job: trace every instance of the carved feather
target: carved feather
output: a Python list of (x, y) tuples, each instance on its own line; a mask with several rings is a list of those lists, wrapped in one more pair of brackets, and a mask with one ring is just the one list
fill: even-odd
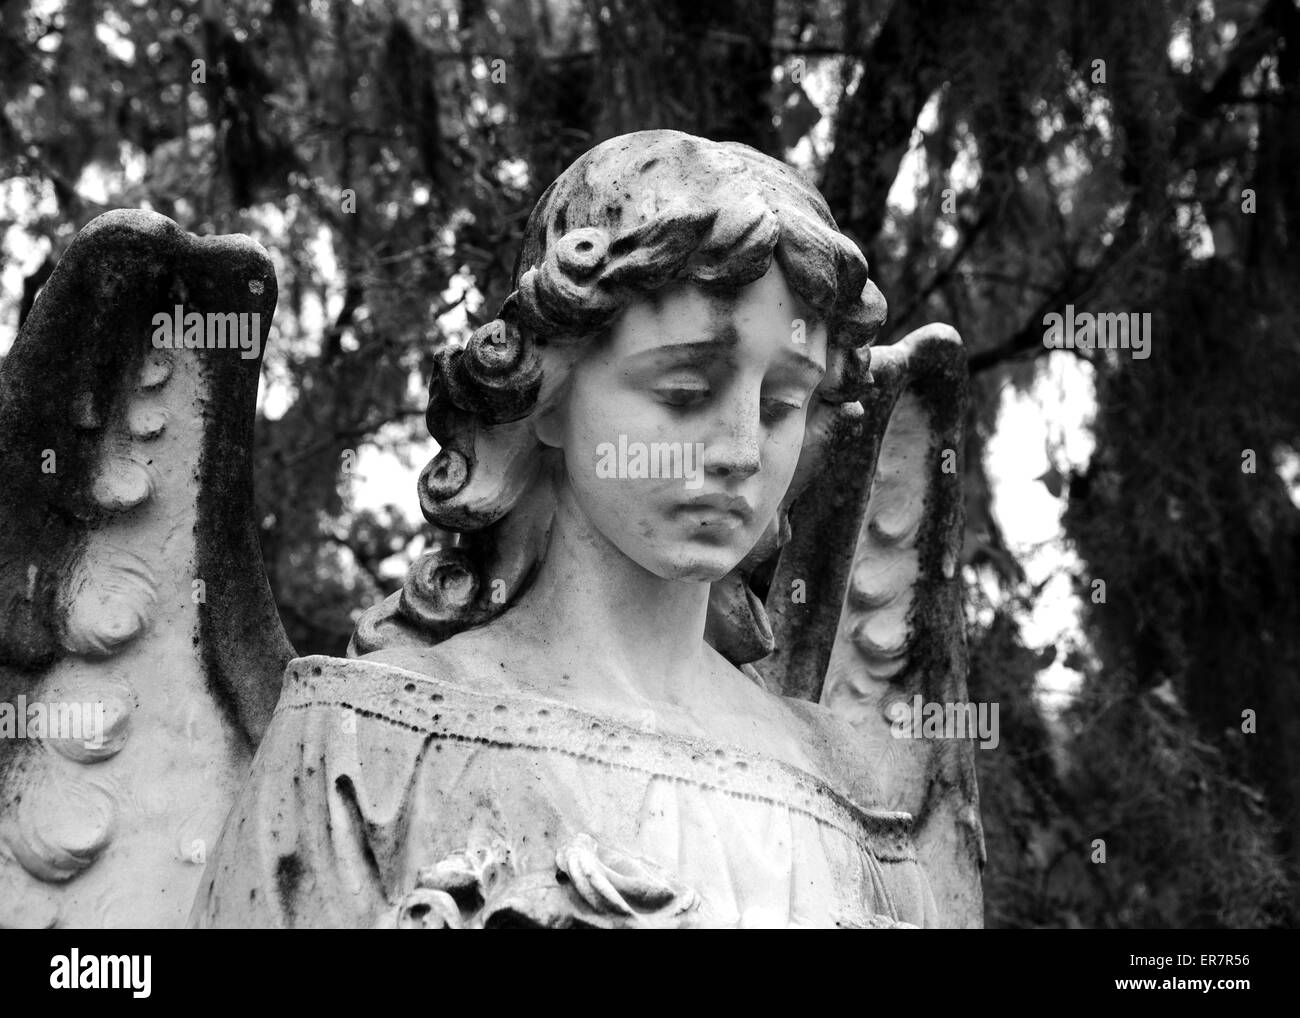
[[(55, 268), (0, 371), (0, 732), (0, 824), (0, 926), (180, 926), (185, 920), (205, 861), (275, 703), (284, 666), (292, 655), (267, 588), (252, 511), (250, 455), (259, 364), (276, 298), (275, 272), (265, 252), (247, 237), (193, 238), (162, 215), (118, 210), (99, 217), (83, 229)], [(246, 347), (158, 349), (155, 315), (172, 315), (179, 305), (183, 314), (220, 315), (222, 328), (244, 316)], [(213, 331), (193, 334), (210, 343)]]
[(768, 683), (789, 695), (816, 700), (856, 726), (868, 748), (885, 808), (912, 813), (918, 853), (928, 874), (944, 926), (980, 926), (983, 920), (979, 873), (985, 859), (971, 743), (960, 739), (895, 739), (892, 721), (896, 703), (963, 703), (967, 700), (964, 623), (958, 567), (963, 516), (960, 455), (967, 373), (960, 337), (949, 327), (934, 324), (913, 332), (894, 346), (872, 349), (873, 385), (858, 419), (846, 418), (837, 426), (822, 469), (791, 512), (793, 536), (777, 567), (767, 599), (777, 650), (758, 666)]

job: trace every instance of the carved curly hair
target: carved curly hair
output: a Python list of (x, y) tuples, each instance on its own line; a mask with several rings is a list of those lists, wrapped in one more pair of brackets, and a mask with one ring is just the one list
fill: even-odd
[[(428, 553), (413, 565), (402, 591), (362, 617), (349, 652), (364, 653), (401, 643), (432, 643), (487, 621), (506, 609), (530, 580), (546, 544), (554, 508), (553, 483), (527, 419), (557, 399), (572, 361), (633, 302), (673, 281), (688, 281), (704, 288), (734, 290), (762, 278), (775, 258), (789, 286), (827, 323), (829, 342), (827, 376), (818, 392), (823, 412), (853, 412), (869, 378), (869, 347), (885, 318), (886, 305), (857, 246), (839, 232), (823, 198), (787, 165), (739, 143), (719, 143), (664, 129), (609, 139), (580, 157), (545, 191), (528, 220), (513, 276), (514, 287), (495, 319), (475, 331), (465, 346), (438, 352), (426, 421), (442, 448), (418, 481), (421, 506), (428, 521), (458, 534), (456, 546)], [(744, 580), (759, 554), (771, 556), (789, 531), (785, 518), (792, 491), (758, 547), (732, 575), (714, 584), (709, 631), (715, 646), (736, 663), (757, 659), (772, 649), (765, 613)]]

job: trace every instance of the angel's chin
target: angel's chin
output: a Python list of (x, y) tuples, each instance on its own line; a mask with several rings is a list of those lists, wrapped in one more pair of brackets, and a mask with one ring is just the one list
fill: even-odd
[(734, 549), (718, 547), (710, 548), (682, 547), (660, 562), (653, 571), (665, 579), (677, 581), (715, 582), (726, 576), (744, 556)]

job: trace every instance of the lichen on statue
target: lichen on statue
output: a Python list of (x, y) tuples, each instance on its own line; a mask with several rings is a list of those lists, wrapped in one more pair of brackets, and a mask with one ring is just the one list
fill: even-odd
[(822, 441), (837, 415), (857, 413), (870, 379), (868, 351), (886, 309), (857, 247), (837, 230), (823, 199), (789, 167), (743, 146), (657, 130), (611, 139), (579, 158), (543, 195), (527, 225), (511, 293), (492, 322), (438, 356), (427, 421), (442, 450), (419, 480), (424, 514), (459, 540), (416, 561), (402, 591), (362, 618), (347, 659), (309, 657), (292, 662), (278, 708), (209, 866), (193, 914), (197, 925), (398, 926), (881, 926), (933, 923), (935, 907), (910, 840), (908, 815), (880, 809), (863, 743), (853, 727), (816, 704), (780, 696), (748, 665), (772, 651), (772, 634), (751, 574), (777, 554), (789, 531), (786, 512), (818, 465)]

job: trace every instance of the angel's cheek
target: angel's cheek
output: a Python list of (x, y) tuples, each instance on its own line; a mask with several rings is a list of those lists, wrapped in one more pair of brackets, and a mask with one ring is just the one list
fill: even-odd
[(761, 474), (762, 504), (763, 527), (771, 519), (789, 489), (795, 475), (804, 443), (804, 426), (803, 415), (799, 414), (775, 431), (764, 445)]

